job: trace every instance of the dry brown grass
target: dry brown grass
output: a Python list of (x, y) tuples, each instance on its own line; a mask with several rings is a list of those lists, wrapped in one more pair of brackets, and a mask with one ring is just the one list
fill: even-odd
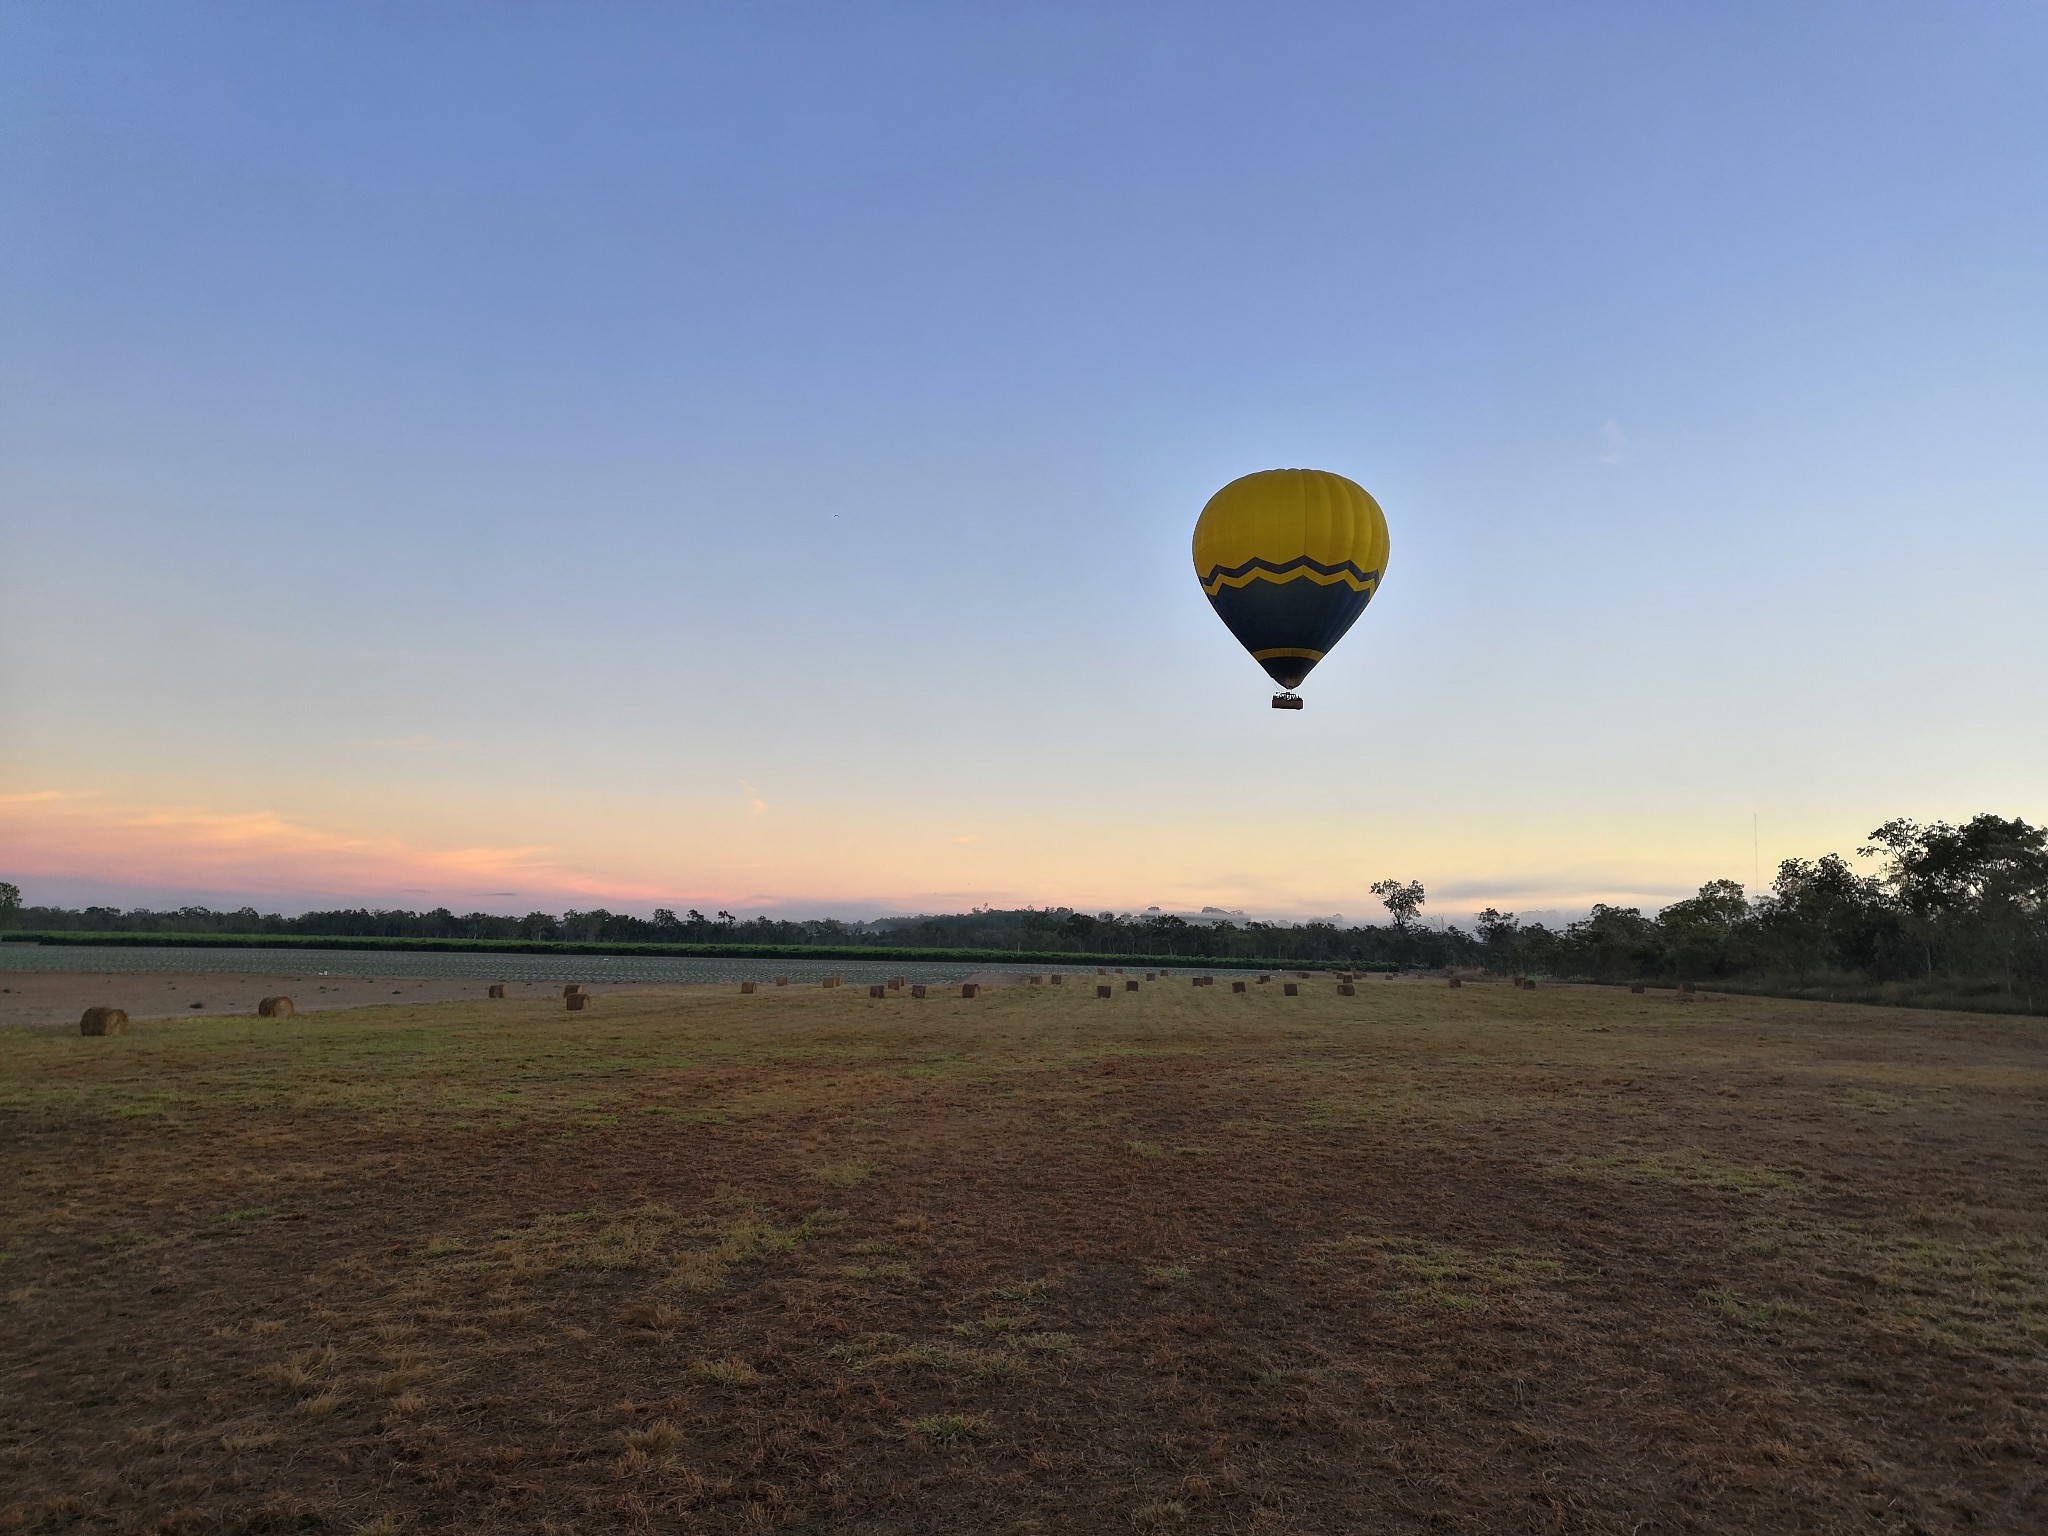
[(1100, 1011), (1085, 989), (1016, 986), (894, 1010), (823, 987), (616, 996), (571, 1021), (553, 997), (303, 1015), (289, 1034), (230, 1017), (143, 1024), (118, 1043), (22, 1034), (1, 1051), (0, 1531), (1329, 1531), (2016, 1531), (2042, 1528), (2048, 1377), (2048, 1053), (2037, 1025), (1810, 1004), (1494, 985), (1372, 985), (1347, 998), (1315, 980), (1299, 989), (1151, 988)]

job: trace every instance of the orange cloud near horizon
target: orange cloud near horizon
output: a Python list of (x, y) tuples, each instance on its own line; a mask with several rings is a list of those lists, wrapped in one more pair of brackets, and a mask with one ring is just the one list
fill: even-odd
[(322, 830), (269, 811), (227, 813), (187, 807), (140, 808), (110, 804), (97, 796), (48, 790), (0, 796), (0, 843), (7, 847), (8, 873), (14, 877), (85, 878), (143, 887), (236, 890), (255, 896), (270, 892), (330, 892), (338, 899), (358, 899), (365, 893), (421, 889), (437, 893), (511, 884), (557, 896), (643, 901), (662, 900), (672, 893), (610, 880), (570, 867), (539, 846), (423, 848), (394, 837), (362, 837)]

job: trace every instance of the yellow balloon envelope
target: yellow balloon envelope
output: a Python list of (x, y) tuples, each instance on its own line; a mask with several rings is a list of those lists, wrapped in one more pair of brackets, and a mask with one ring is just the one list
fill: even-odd
[(1294, 689), (1362, 614), (1381, 582), (1390, 549), (1385, 515), (1371, 496), (1348, 478), (1319, 470), (1279, 469), (1250, 474), (1226, 485), (1204, 506), (1193, 535), (1193, 559), (1202, 588), (1227, 627), (1282, 688)]

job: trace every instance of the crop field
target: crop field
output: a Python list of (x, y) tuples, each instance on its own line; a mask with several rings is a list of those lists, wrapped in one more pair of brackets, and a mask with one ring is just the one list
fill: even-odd
[(2048, 1528), (2048, 1040), (2027, 1021), (1755, 999), (1400, 981), (1194, 989), (1181, 977), (1098, 1001), (1090, 978), (919, 1000), (857, 989), (693, 987), (607, 994), (582, 1013), (551, 999), (396, 1004), (272, 1020), (173, 1018), (104, 1040), (23, 1030), (0, 1033), (0, 1530), (216, 1532), (1776, 1532), (2026, 1531)]

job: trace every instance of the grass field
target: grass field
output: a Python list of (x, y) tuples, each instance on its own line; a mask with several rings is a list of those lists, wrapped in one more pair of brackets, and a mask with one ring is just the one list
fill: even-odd
[(1000, 989), (975, 1000), (699, 988), (607, 996), (581, 1014), (539, 1001), (397, 1005), (276, 1022), (214, 1017), (143, 1025), (123, 1039), (1, 1035), (0, 1531), (1573, 1531), (2030, 1531), (2048, 1528), (2048, 1035), (2023, 1021), (1763, 1000), (1370, 981), (1349, 999), (1318, 979), (1300, 997), (1163, 983), (1097, 1002), (1090, 987)]

